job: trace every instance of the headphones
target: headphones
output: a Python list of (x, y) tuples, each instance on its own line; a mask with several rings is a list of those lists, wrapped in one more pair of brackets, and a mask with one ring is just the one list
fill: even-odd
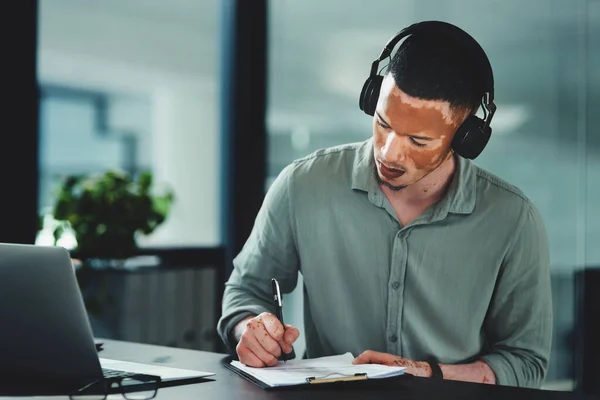
[(453, 36), (468, 48), (473, 50), (482, 73), (483, 82), (482, 105), (484, 109), (484, 119), (480, 118), (474, 115), (470, 115), (455, 132), (451, 146), (454, 152), (465, 158), (474, 159), (483, 151), (491, 136), (492, 130), (490, 124), (496, 109), (494, 102), (494, 81), (492, 69), (487, 55), (475, 39), (463, 30), (449, 23), (438, 21), (424, 21), (409, 26), (398, 33), (388, 41), (378, 58), (372, 64), (370, 74), (363, 86), (359, 100), (359, 108), (369, 115), (374, 116), (381, 87), (383, 80), (383, 76), (378, 74), (379, 63), (390, 56), (395, 45), (402, 39), (412, 34), (424, 32), (437, 32), (441, 35)]

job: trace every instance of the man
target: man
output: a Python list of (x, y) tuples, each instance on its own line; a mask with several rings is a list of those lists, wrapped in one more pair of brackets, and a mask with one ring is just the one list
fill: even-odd
[(433, 29), (415, 32), (404, 41), (391, 62), (382, 83), (373, 118), (373, 137), (365, 142), (320, 150), (285, 167), (269, 190), (246, 245), (234, 261), (234, 270), (227, 283), (218, 330), (223, 340), (235, 350), (241, 362), (254, 367), (274, 366), (282, 353), (290, 353), (300, 333), (294, 326), (283, 326), (273, 314), (270, 279), (277, 277), (285, 294), (293, 290), (300, 271), (304, 279), (306, 356), (310, 358), (352, 352), (356, 363), (376, 363), (405, 366), (410, 374), (426, 377), (440, 375), (445, 379), (535, 387), (539, 387), (546, 374), (549, 358), (552, 324), (548, 245), (544, 224), (537, 209), (520, 190), (459, 156), (452, 142), (460, 126), (477, 111), (483, 95), (482, 72), (472, 49), (454, 36)]

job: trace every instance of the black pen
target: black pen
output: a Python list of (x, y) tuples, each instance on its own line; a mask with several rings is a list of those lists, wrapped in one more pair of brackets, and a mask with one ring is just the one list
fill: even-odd
[[(276, 316), (279, 320), (283, 326), (284, 337), (285, 335), (285, 326), (283, 318), (282, 301), (281, 294), (278, 282), (274, 277), (271, 281), (272, 285), (273, 299), (275, 306)], [(281, 358), (285, 363), (287, 360), (287, 354), (282, 351)]]

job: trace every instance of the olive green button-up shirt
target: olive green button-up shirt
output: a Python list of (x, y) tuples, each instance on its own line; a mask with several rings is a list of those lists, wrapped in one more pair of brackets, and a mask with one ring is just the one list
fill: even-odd
[(270, 278), (277, 278), (285, 294), (295, 289), (299, 271), (303, 276), (306, 356), (310, 358), (351, 352), (356, 356), (367, 349), (390, 353), (418, 361), (433, 359), (446, 364), (467, 363), (482, 359), (492, 368), (499, 384), (539, 387), (547, 370), (551, 345), (552, 321), (548, 242), (542, 218), (536, 208), (520, 190), (460, 157), (457, 168), (445, 197), (408, 225), (402, 226), (390, 204), (375, 180), (372, 140), (320, 150), (287, 166), (269, 189), (248, 241), (234, 261), (234, 270), (225, 287), (222, 316), (217, 327), (221, 338), (231, 346), (231, 330), (243, 317), (273, 311)]

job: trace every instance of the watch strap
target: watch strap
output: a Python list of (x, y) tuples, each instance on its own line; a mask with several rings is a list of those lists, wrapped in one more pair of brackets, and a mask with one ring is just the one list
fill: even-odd
[(428, 363), (430, 366), (432, 373), (432, 378), (439, 379), (443, 379), (443, 373), (440, 366), (437, 362), (433, 361), (428, 361)]

